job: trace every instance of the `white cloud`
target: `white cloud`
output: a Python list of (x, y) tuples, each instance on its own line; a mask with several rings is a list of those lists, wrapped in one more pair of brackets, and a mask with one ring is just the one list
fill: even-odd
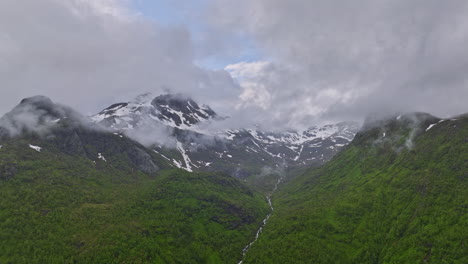
[(240, 94), (241, 103), (237, 105), (237, 108), (244, 107), (247, 105), (257, 106), (265, 110), (269, 108), (271, 104), (271, 95), (268, 91), (266, 87), (262, 83), (252, 82), (242, 82), (240, 86), (244, 89), (241, 95)]
[[(363, 0), (358, 2), (350, 0), (337, 1), (323, 0), (218, 0), (206, 2), (209, 7), (203, 15), (208, 18), (209, 26), (195, 25), (200, 35), (194, 36), (184, 27), (164, 27), (148, 20), (130, 8), (131, 0), (1, 0), (0, 8), (0, 112), (6, 112), (24, 97), (42, 94), (91, 114), (116, 101), (127, 100), (137, 94), (151, 90), (156, 93), (166, 90), (185, 93), (197, 100), (210, 105), (222, 115), (229, 115), (234, 125), (257, 123), (273, 128), (305, 126), (325, 120), (336, 121), (361, 118), (369, 113), (399, 111), (425, 111), (440, 115), (449, 115), (467, 112), (468, 88), (468, 54), (465, 47), (468, 42), (468, 2), (464, 0)], [(196, 66), (194, 60), (204, 60), (203, 54), (209, 58), (241, 57), (247, 53), (243, 46), (255, 47), (264, 58), (255, 62), (242, 62), (226, 66), (225, 70), (213, 71)], [(201, 14), (191, 14), (190, 22), (201, 18)], [(233, 37), (242, 40), (230, 42)], [(192, 39), (198, 39), (195, 46)]]
[[(261, 73), (262, 78), (256, 80), (255, 87), (266, 87), (271, 98), (270, 112), (281, 111), (273, 116), (284, 118), (295, 116), (297, 122), (310, 122), (315, 119), (355, 119), (376, 112), (411, 111), (425, 111), (444, 116), (467, 112), (468, 88), (468, 54), (465, 47), (468, 40), (468, 2), (464, 0), (441, 1), (437, 0), (365, 0), (356, 2), (351, 0), (338, 1), (322, 0), (236, 0), (217, 0), (209, 11), (212, 25), (221, 31), (251, 37), (260, 51), (272, 62), (269, 75)], [(251, 67), (244, 67), (248, 74), (252, 73)], [(237, 70), (242, 76), (246, 73)]]
[(239, 97), (240, 101), (236, 108), (243, 108), (251, 106), (260, 108), (264, 110), (268, 109), (271, 105), (272, 97), (268, 88), (263, 81), (270, 74), (271, 63), (264, 61), (258, 61), (256, 62), (241, 62), (236, 64), (232, 64), (225, 67), (225, 70), (230, 73), (232, 77), (238, 81), (241, 88), (242, 88), (242, 92)]
[(231, 100), (237, 97), (240, 91), (226, 71), (212, 71), (200, 68), (194, 64), (194, 50), (189, 31), (181, 27), (164, 27), (146, 19), (142, 16), (129, 8), (129, 1), (117, 0), (4, 0), (0, 2), (0, 77), (2, 84), (0, 91), (0, 112), (5, 113), (23, 98), (38, 94), (47, 95), (56, 101), (73, 106), (86, 114), (92, 114), (117, 101), (130, 100), (133, 96), (147, 91), (162, 92), (167, 89), (188, 94), (223, 111), (236, 103)]
[(73, 0), (71, 1), (55, 0), (59, 3), (66, 5), (75, 15), (79, 16), (83, 16), (83, 9), (88, 9), (96, 14), (101, 15), (111, 16), (118, 19), (123, 20), (130, 20), (134, 17), (137, 16), (137, 12), (133, 12), (127, 7), (131, 0)]
[(266, 70), (271, 66), (271, 63), (266, 61), (258, 61), (254, 62), (241, 62), (234, 64), (226, 65), (225, 70), (229, 72), (233, 77), (241, 81), (245, 79), (256, 79), (261, 78), (261, 75), (264, 75)]

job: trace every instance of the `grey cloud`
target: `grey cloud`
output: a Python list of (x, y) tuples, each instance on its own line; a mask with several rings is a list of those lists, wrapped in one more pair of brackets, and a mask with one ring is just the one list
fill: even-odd
[(190, 33), (184, 28), (167, 28), (147, 20), (139, 14), (132, 13), (123, 0), (66, 0), (62, 1), (50, 0), (2, 0), (0, 4), (0, 112), (4, 113), (10, 109), (22, 98), (37, 94), (44, 94), (62, 103), (67, 104), (87, 114), (93, 114), (112, 103), (126, 100), (146, 91), (161, 92), (167, 88), (175, 92), (185, 93), (195, 98), (220, 107), (221, 111), (229, 106), (232, 98), (236, 98), (239, 90), (226, 71), (211, 71), (200, 68), (194, 64), (194, 53)]
[(151, 146), (155, 144), (169, 148), (176, 148), (176, 143), (177, 143), (176, 139), (173, 135), (173, 129), (169, 127), (163, 126), (151, 125), (146, 126), (138, 127), (132, 130), (124, 131), (125, 135), (133, 139), (146, 146)]
[(267, 85), (271, 100), (269, 109), (274, 122), (292, 125), (322, 120), (360, 119), (370, 113), (383, 112), (424, 111), (443, 116), (453, 115), (468, 111), (468, 54), (465, 47), (468, 42), (468, 2), (461, 0), (440, 1), (436, 0), (366, 0), (362, 1), (298, 0), (242, 0), (236, 1), (218, 0), (209, 11), (212, 25), (224, 31), (252, 36), (275, 67), (270, 67), (268, 74), (262, 74), (270, 77), (259, 82)]
[[(465, 47), (468, 42), (468, 3), (464, 0), (364, 0), (360, 1), (300, 0), (220, 0), (204, 1), (205, 14), (192, 13), (189, 21), (200, 20), (203, 30), (193, 37), (185, 27), (165, 27), (149, 21), (126, 6), (132, 0), (2, 0), (0, 6), (0, 114), (8, 111), (22, 98), (37, 94), (43, 94), (88, 114), (94, 114), (112, 103), (124, 101), (146, 91), (161, 92), (167, 89), (187, 94), (199, 102), (208, 104), (221, 115), (232, 117), (216, 126), (241, 127), (254, 124), (269, 129), (299, 128), (322, 122), (361, 119), (370, 113), (384, 112), (425, 111), (436, 115), (445, 116), (468, 112), (468, 54)], [(214, 71), (203, 69), (193, 62), (205, 59), (235, 57), (248, 53), (253, 44), (268, 63), (231, 65), (230, 69), (236, 69), (245, 76), (237, 76), (242, 90), (225, 70)], [(184, 5), (184, 1), (177, 0), (177, 5)], [(250, 77), (248, 71), (256, 73)]]
[(101, 130), (105, 129), (94, 124), (77, 112), (69, 107), (53, 103), (49, 98), (42, 96), (35, 96), (33, 97), (25, 98), (9, 112), (0, 118), (0, 138), (5, 137), (14, 137), (24, 133), (33, 133), (41, 135), (47, 135), (56, 125), (59, 122), (66, 119), (68, 124), (74, 126), (86, 127), (90, 129)]

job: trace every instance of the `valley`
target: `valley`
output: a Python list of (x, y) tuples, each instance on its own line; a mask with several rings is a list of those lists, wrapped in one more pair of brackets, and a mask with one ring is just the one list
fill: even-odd
[(466, 233), (467, 213), (466, 209), (468, 164), (467, 148), (468, 130), (467, 115), (446, 120), (442, 120), (425, 114), (411, 114), (396, 117), (366, 128), (357, 135), (353, 142), (331, 161), (320, 168), (310, 169), (295, 177), (287, 180), (274, 195), (275, 211), (257, 242), (252, 246), (243, 263), (308, 263), (312, 260), (317, 263), (464, 263), (467, 259)]
[(255, 239), (246, 246), (242, 251), (243, 255), (242, 260), (237, 264), (242, 264), (244, 260), (246, 255), (254, 243), (257, 241), (266, 225), (267, 225), (268, 221), (273, 213), (274, 212), (274, 208), (272, 202), (272, 196), (276, 191), (279, 185), (283, 179), (284, 175), (280, 175), (271, 192), (266, 195), (266, 199), (270, 208), (270, 212), (263, 221), (263, 225), (259, 228), (255, 236)]
[[(188, 122), (169, 124), (187, 124), (185, 128), (166, 126), (170, 134), (163, 134), (174, 146), (138, 141), (133, 133), (139, 126), (149, 128), (138, 122), (124, 129), (105, 126), (45, 97), (32, 97), (24, 100), (0, 120), (0, 210), (1, 250), (0, 263), (92, 263), (310, 263), (311, 258), (318, 263), (387, 263), (431, 261), (437, 263), (464, 263), (466, 259), (465, 231), (467, 220), (466, 199), (468, 119), (466, 115), (444, 120), (424, 113), (412, 113), (367, 121), (355, 135), (343, 124), (313, 128), (301, 134), (290, 132), (279, 133), (263, 132), (249, 129), (211, 134), (195, 132)], [(315, 149), (315, 157), (324, 157), (320, 163), (308, 163), (308, 156), (303, 152), (320, 145), (329, 147)], [(202, 148), (190, 147), (207, 139), (212, 140)]]
[(359, 128), (359, 123), (349, 122), (311, 127), (302, 131), (282, 131), (276, 132), (259, 130), (254, 127), (238, 129), (218, 129), (217, 126), (228, 118), (219, 116), (208, 106), (200, 104), (181, 94), (167, 94), (155, 96), (150, 93), (146, 93), (128, 102), (114, 104), (91, 117), (92, 122), (109, 128), (118, 133), (124, 134), (138, 141), (143, 142), (155, 151), (161, 154), (176, 167), (187, 170), (212, 171), (222, 171), (243, 179), (253, 175), (263, 174), (261, 169), (280, 170), (286, 166), (294, 167), (299, 166), (318, 166), (329, 160), (353, 139)]
[(0, 264), (468, 264), (468, 4), (467, 0), (337, 0), (0, 0)]

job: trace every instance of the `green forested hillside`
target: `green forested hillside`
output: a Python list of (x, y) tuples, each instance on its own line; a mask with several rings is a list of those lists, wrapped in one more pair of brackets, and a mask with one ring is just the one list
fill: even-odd
[(163, 156), (119, 134), (94, 126), (68, 108), (56, 105), (46, 98), (34, 97), (25, 100), (0, 120), (0, 263), (236, 263), (241, 259), (244, 247), (252, 241), (264, 218), (272, 212), (262, 193), (270, 195), (279, 178), (283, 180), (273, 197), (274, 210), (259, 238), (248, 251), (243, 263), (468, 263), (467, 239), (468, 207), (468, 116), (445, 120), (419, 113), (366, 123), (363, 129), (347, 147), (329, 163), (319, 168), (288, 168), (289, 177), (284, 176), (279, 168), (242, 182), (235, 178), (221, 173), (192, 173), (175, 169)]
[(461, 117), (456, 120), (441, 120), (422, 114), (416, 114), (367, 126), (345, 150), (322, 168), (311, 170), (293, 179), (280, 188), (274, 198), (275, 211), (259, 240), (253, 246), (244, 263), (468, 263), (468, 212), (468, 116)]
[[(77, 132), (77, 136), (84, 153), (78, 154), (72, 151), (68, 155), (61, 147), (68, 136), (62, 138), (56, 133), (54, 139), (43, 140), (33, 136), (0, 141), (0, 251), (0, 263), (236, 263), (241, 256), (242, 248), (250, 241), (268, 210), (268, 206), (263, 196), (257, 194), (230, 176), (215, 173), (207, 174), (190, 173), (179, 170), (168, 170), (168, 165), (131, 141), (112, 134), (98, 133), (88, 138), (86, 133)], [(147, 164), (152, 164), (157, 170), (144, 172)], [(29, 144), (42, 147), (40, 152), (31, 148)], [(106, 160), (98, 159), (98, 150)], [(135, 155), (141, 158), (132, 161)], [(146, 160), (149, 154), (152, 160)]]

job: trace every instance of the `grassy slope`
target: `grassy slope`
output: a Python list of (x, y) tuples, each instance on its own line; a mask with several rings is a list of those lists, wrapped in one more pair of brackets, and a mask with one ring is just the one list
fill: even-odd
[(385, 126), (386, 138), (382, 138), (383, 129), (379, 128), (372, 129), (357, 136), (353, 143), (324, 167), (306, 172), (282, 187), (274, 198), (275, 211), (259, 240), (248, 254), (245, 263), (468, 263), (467, 235), (468, 181), (468, 117), (461, 119), (441, 122), (427, 132), (423, 131), (431, 121), (426, 122), (414, 139), (414, 147), (410, 150), (403, 147), (411, 130), (394, 122)]
[[(30, 139), (3, 141), (0, 156), (0, 263), (211, 263), (236, 263), (241, 256), (242, 249), (251, 239), (268, 209), (265, 199), (231, 177), (214, 173), (208, 174), (190, 173), (179, 170), (164, 170), (155, 175), (148, 175), (130, 167), (126, 156), (112, 155), (106, 156), (108, 163), (96, 158), (96, 163), (82, 156), (65, 154), (57, 149), (54, 143)], [(40, 153), (27, 147), (29, 143), (45, 147)], [(167, 166), (159, 163), (160, 168)]]

